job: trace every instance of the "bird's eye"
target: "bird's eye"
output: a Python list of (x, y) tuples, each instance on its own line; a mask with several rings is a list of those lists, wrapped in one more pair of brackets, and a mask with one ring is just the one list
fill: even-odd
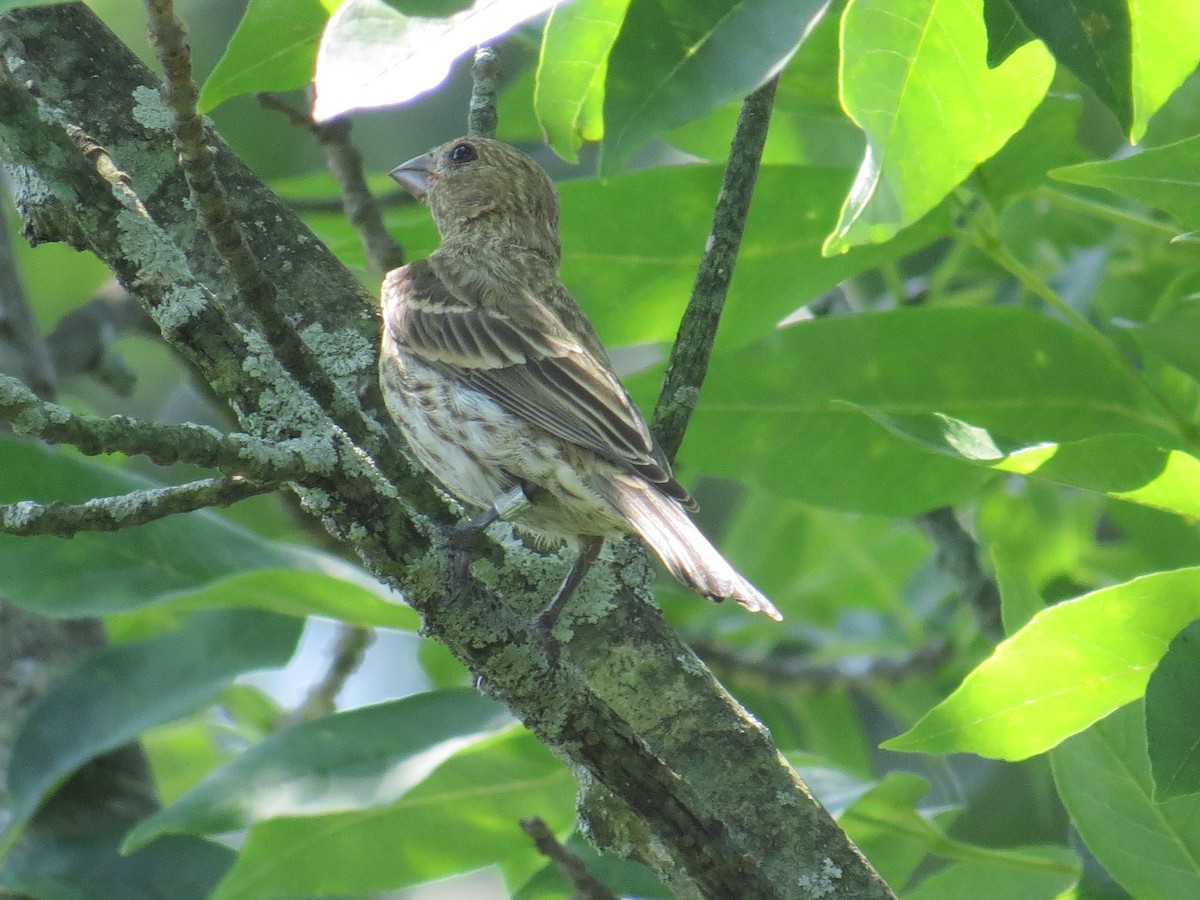
[(461, 165), (472, 161), (477, 158), (477, 151), (470, 143), (462, 142), (455, 145), (451, 150), (449, 155), (451, 162)]

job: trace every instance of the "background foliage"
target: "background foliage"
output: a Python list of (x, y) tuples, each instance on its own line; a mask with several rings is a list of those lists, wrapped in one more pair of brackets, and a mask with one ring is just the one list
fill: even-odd
[[(856, 0), (822, 5), (784, 0), (577, 0), (529, 21), (546, 4), (494, 3), (495, 31), (507, 30), (499, 135), (539, 155), (561, 179), (565, 280), (627, 371), (630, 388), (648, 411), (704, 242), (739, 99), (769, 76), (780, 75), (772, 132), (709, 378), (680, 456), (680, 476), (702, 501), (702, 526), (785, 613), (783, 626), (708, 605), (665, 581), (659, 595), (670, 617), (752, 710), (897, 893), (905, 897), (1200, 896), (1200, 717), (1195, 716), (1200, 608), (1200, 303), (1196, 296), (1200, 186), (1199, 6), (1162, 0), (1090, 0), (1068, 6), (1011, 0)], [(193, 514), (110, 535), (0, 539), (0, 592), (46, 616), (103, 615), (113, 641), (45, 696), (17, 736), (8, 772), (12, 841), (43, 799), (86, 760), (138, 736), (146, 744), (167, 808), (93, 846), (19, 845), (0, 869), (0, 886), (62, 898), (100, 864), (115, 896), (134, 896), (160, 872), (186, 868), (185, 896), (365, 895), (493, 865), (519, 898), (560, 896), (568, 889), (515, 825), (539, 814), (561, 835), (571, 833), (573, 781), (562, 765), (468, 685), (458, 664), (414, 634), (416, 618), (269, 499), (222, 514)], [(203, 2), (180, 8), (193, 22), (206, 106), (224, 133), (367, 282), (362, 251), (308, 142), (244, 96), (253, 91), (301, 91), (314, 74), (325, 114), (402, 101), (403, 73), (380, 76), (379, 61), (461, 52), (452, 28), (441, 43), (407, 14), (470, 16), (453, 0), (251, 0), (235, 31)], [(373, 685), (375, 704), (285, 729), (287, 699), (235, 676), (286, 664), (308, 614), (411, 634), (391, 651), (420, 659), (417, 681)], [(91, 460), (0, 437), (0, 500), (79, 501), (145, 484), (134, 463)], [(139, 380), (127, 401), (80, 379), (60, 399), (79, 410), (220, 421), (160, 346), (134, 338), (118, 346)], [(448, 86), (397, 113), (361, 113), (356, 133), (376, 173), (462, 131), (462, 66)], [(22, 252), (22, 271), (44, 328), (85, 298), (103, 276), (95, 262), (54, 247)], [(437, 245), (426, 211), (397, 199), (387, 222), (412, 259)], [(640, 868), (593, 857), (577, 836), (570, 840), (617, 892), (666, 896)], [(141, 26), (126, 3), (93, 6), (134, 44)], [(237, 852), (209, 838), (238, 832)]]

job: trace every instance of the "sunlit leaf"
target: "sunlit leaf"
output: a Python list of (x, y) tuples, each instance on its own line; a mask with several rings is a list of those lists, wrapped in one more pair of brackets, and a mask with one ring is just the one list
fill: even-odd
[(995, 652), (969, 675), (959, 688), (905, 733), (884, 743), (888, 749), (929, 753), (970, 752), (993, 758), (1017, 760), (1045, 751), (1142, 695), (1151, 673), (1177, 633), (1200, 614), (1200, 568), (1152, 574), (1055, 605), (1036, 615), (1027, 625), (996, 648)]
[(842, 19), (841, 95), (844, 107), (868, 136), (868, 149), (838, 223), (826, 243), (825, 253), (838, 254), (857, 244), (883, 241), (931, 210), (980, 163), (995, 153), (1025, 122), (1045, 93), (1053, 73), (1053, 62), (1041, 44), (1029, 43), (1012, 54), (999, 68), (988, 69), (985, 60), (987, 37), (977, 3), (960, 0), (932, 3), (921, 0), (851, 0)]
[(402, 104), (441, 85), (455, 62), (471, 49), (502, 36), (522, 22), (548, 10), (555, 0), (477, 0), (472, 7), (444, 18), (406, 16), (382, 0), (346, 0), (331, 17), (321, 37), (316, 64), (314, 120), (323, 122), (354, 110)]

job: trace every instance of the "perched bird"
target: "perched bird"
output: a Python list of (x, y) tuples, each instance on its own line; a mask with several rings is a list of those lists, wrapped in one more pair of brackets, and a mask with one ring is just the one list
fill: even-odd
[(731, 598), (750, 610), (781, 619), (773, 604), (724, 559), (687, 516), (696, 504), (672, 475), (669, 463), (617, 377), (589, 321), (559, 280), (558, 198), (550, 178), (534, 160), (499, 141), (464, 136), (399, 166), (389, 174), (429, 207), (442, 240), (430, 257), (388, 272), (382, 287), (383, 330), (379, 377), (387, 407), (421, 463), (458, 499), (485, 511), (472, 521), (480, 527), (501, 517), (540, 537), (576, 542), (580, 555), (537, 625), (548, 635), (579, 580), (595, 560), (604, 539), (635, 531), (677, 579), (713, 600)]

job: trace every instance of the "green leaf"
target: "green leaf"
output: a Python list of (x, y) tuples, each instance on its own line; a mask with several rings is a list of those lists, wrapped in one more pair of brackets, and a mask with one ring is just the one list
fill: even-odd
[[(604, 341), (611, 346), (673, 340), (709, 231), (722, 173), (716, 165), (653, 169), (616, 177), (609, 181), (575, 180), (562, 184), (563, 282), (582, 304)], [(778, 322), (821, 293), (852, 276), (905, 255), (944, 234), (950, 223), (935, 214), (883, 246), (863, 247), (838, 258), (822, 258), (820, 247), (853, 175), (847, 170), (789, 166), (766, 166), (760, 172), (736, 271), (722, 318), (718, 345), (726, 350), (773, 333)]]
[(1050, 172), (1051, 177), (1072, 183), (1103, 188), (1123, 196), (1127, 196), (1167, 212), (1183, 225), (1192, 228), (1200, 227), (1200, 135), (1119, 159), (1087, 163), (1056, 169)]
[(1200, 380), (1200, 343), (1195, 338), (1200, 332), (1200, 297), (1186, 297), (1178, 302), (1163, 315), (1132, 329), (1134, 336), (1142, 345), (1158, 354), (1196, 380)]
[(993, 68), (1000, 65), (1018, 49), (1035, 38), (1020, 20), (1010, 0), (984, 0), (984, 17), (988, 40), (987, 61), (988, 66)]
[(1115, 115), (1124, 131), (1129, 132), (1133, 122), (1132, 69), (1132, 44), (1130, 10), (1127, 0), (1089, 0), (1085, 3), (1046, 3), (1041, 0), (1010, 0), (1025, 26), (1044, 42), (1058, 60), (1094, 91), (1097, 96)]
[(887, 883), (894, 885), (904, 885), (921, 862), (944, 838), (940, 828), (915, 808), (929, 787), (928, 781), (909, 773), (891, 772), (840, 816), (839, 823), (854, 843), (860, 848)]
[(355, 110), (400, 105), (439, 86), (449, 74), (452, 65), (470, 49), (499, 38), (524, 21), (547, 11), (555, 0), (476, 0), (472, 7), (445, 18), (429, 18), (404, 15), (382, 0), (345, 0), (329, 20), (320, 41), (316, 62), (314, 120), (321, 123)]
[(992, 655), (975, 669), (951, 696), (928, 713), (907, 732), (884, 743), (884, 747), (898, 751), (933, 753), (971, 752), (991, 758), (1018, 760), (1043, 752), (1142, 695), (1151, 673), (1177, 632), (1200, 615), (1200, 568), (1152, 574), (1057, 604), (1036, 615), (1024, 628), (998, 646)]
[(1053, 62), (1040, 44), (1028, 43), (995, 70), (986, 68), (986, 32), (976, 4), (965, 0), (930, 3), (925, 0), (852, 0), (842, 17), (841, 95), (845, 109), (868, 136), (868, 150), (837, 225), (824, 246), (827, 254), (841, 253), (857, 244), (887, 240), (932, 209), (981, 162), (994, 154), (1023, 124), (1044, 96), (1053, 74)]
[(331, 573), (271, 569), (247, 572), (216, 581), (200, 590), (164, 601), (163, 606), (167, 611), (188, 611), (207, 608), (255, 607), (296, 616), (320, 615), (360, 627), (387, 627), (410, 631), (419, 630), (420, 619), (416, 612), (402, 603), (399, 595), (355, 567), (315, 552), (311, 560), (312, 564), (329, 566)]
[(30, 712), (15, 738), (7, 775), (12, 797), (12, 821), (8, 837), (13, 838), (39, 806), (68, 775), (92, 758), (131, 741), (148, 728), (186, 716), (207, 704), (232, 678), (247, 671), (282, 666), (293, 653), (303, 622), (263, 611), (223, 610), (199, 613), (181, 629), (138, 642), (106, 647), (87, 657), (77, 669), (57, 683)]
[(986, 858), (959, 861), (929, 876), (914, 889), (904, 891), (904, 900), (960, 900), (966, 896), (977, 900), (1027, 900), (1034, 897), (1049, 898), (1062, 896), (1065, 891), (1077, 882), (1081, 873), (1081, 864), (1077, 855), (1066, 847), (1044, 846), (1028, 846), (987, 851)]
[(547, 20), (537, 69), (534, 104), (538, 120), (549, 144), (561, 158), (573, 163), (578, 161), (578, 149), (584, 141), (599, 141), (603, 136), (603, 107), (609, 54), (624, 19), (629, 0), (575, 0), (554, 9)]
[(516, 823), (531, 815), (540, 815), (554, 832), (563, 834), (573, 820), (574, 782), (561, 763), (526, 731), (514, 731), (482, 742), (454, 756), (396, 803), (384, 808), (314, 817), (272, 819), (253, 827), (233, 870), (212, 900), (261, 900), (278, 897), (360, 894), (385, 891), (502, 862), (509, 885), (521, 884), (544, 862)]
[(326, 716), (274, 734), (221, 767), (175, 803), (143, 821), (128, 836), (123, 849), (134, 850), (165, 833), (217, 834), (244, 829), (263, 821), (285, 817), (310, 817), (390, 806), (418, 785), (451, 756), (512, 724), (511, 716), (497, 703), (467, 688), (416, 694), (403, 699)]
[(1007, 199), (1042, 186), (1048, 171), (1082, 162), (1089, 157), (1076, 139), (1083, 103), (1079, 96), (1050, 93), (1043, 100), (1023, 127), (991, 158), (980, 165), (978, 183), (994, 206), (1000, 208)]
[(1175, 637), (1151, 678), (1147, 687), (1145, 701), (1146, 730), (1150, 761), (1154, 779), (1156, 801), (1160, 802), (1184, 795), (1200, 793), (1200, 719), (1189, 713), (1196, 696), (1200, 695), (1200, 621), (1187, 627)]
[(1191, 517), (1200, 516), (1200, 460), (1184, 451), (1165, 449), (1148, 437), (1135, 434), (1108, 434), (1065, 443), (1042, 441), (1026, 446), (1001, 441), (985, 429), (941, 413), (891, 415), (875, 409), (863, 409), (864, 413), (897, 435), (933, 452), (950, 455), (986, 468), (1040, 478)]
[[(987, 479), (987, 472), (966, 462), (926, 452), (886, 431), (849, 403), (896, 415), (935, 410), (1028, 443), (1075, 440), (1112, 432), (1142, 432), (1155, 441), (1171, 442), (1171, 423), (1155, 412), (1139, 384), (1122, 368), (1095, 351), (1093, 342), (1044, 316), (1013, 308), (926, 308), (803, 321), (747, 348), (715, 356), (681, 454), (682, 472), (694, 469), (756, 484), (779, 495), (835, 508), (893, 514), (911, 514), (964, 499)], [(657, 389), (654, 377), (643, 375), (628, 382), (638, 393)]]
[(288, 91), (305, 87), (313, 78), (318, 40), (330, 14), (337, 6), (339, 0), (250, 0), (244, 15), (220, 59), (202, 87), (197, 105), (200, 113), (207, 113), (226, 100), (239, 95), (260, 91)]
[[(752, 573), (755, 585), (783, 604), (785, 618), (791, 610), (787, 598), (800, 598), (794, 609), (808, 623), (833, 627), (845, 616), (848, 608), (878, 610), (906, 617), (904, 589), (929, 551), (929, 544), (911, 521), (841, 512), (811, 506), (781, 496), (779, 491), (756, 487), (748, 491), (721, 540), (722, 553), (742, 572)], [(701, 514), (710, 507), (701, 500)]]
[(1128, 138), (1132, 144), (1143, 139), (1150, 120), (1200, 63), (1200, 45), (1193, 37), (1200, 32), (1200, 5), (1169, 0), (1129, 0), (1132, 35), (1132, 95), (1134, 115)]
[(1155, 803), (1141, 704), (1133, 704), (1067, 741), (1050, 754), (1057, 790), (1086, 846), (1115, 879), (1134, 897), (1182, 898), (1200, 896), (1200, 795), (1195, 794)]
[(167, 837), (127, 857), (117, 851), (125, 823), (114, 820), (110, 831), (84, 834), (66, 833), (55, 836), (43, 834), (23, 841), (4, 857), (0, 870), (0, 891), (7, 895), (45, 900), (107, 900), (112, 897), (145, 900), (206, 900), (233, 863), (235, 853), (222, 845), (189, 837), (183, 838)]
[(823, 14), (829, 0), (648, 0), (631, 5), (610, 56), (604, 111), (606, 127), (600, 166), (603, 175), (615, 174), (648, 139), (666, 129), (683, 125), (746, 95), (782, 69)]
[[(48, 536), (23, 537), (0, 534), (0, 589), (20, 605), (46, 615), (69, 617), (107, 614), (162, 602), (186, 610), (223, 605), (255, 606), (302, 615), (314, 613), (341, 618), (352, 623), (414, 629), (416, 618), (389, 590), (355, 566), (317, 551), (265, 540), (214, 513), (201, 510), (110, 533), (83, 532), (70, 539)], [(118, 495), (159, 485), (114, 466), (95, 463), (46, 447), (0, 438), (0, 503), (26, 499), (82, 503), (96, 496)], [(46, 578), (47, 567), (53, 567), (55, 578)]]
[[(824, 15), (780, 74), (762, 158), (763, 165), (797, 165), (853, 169), (861, 160), (865, 142), (862, 133), (842, 110), (838, 92), (837, 74), (839, 17), (830, 12)], [(740, 98), (703, 117), (663, 133), (663, 139), (687, 153), (712, 162), (724, 162), (729, 153), (733, 133), (742, 104)], [(836, 217), (836, 208), (828, 221)]]

